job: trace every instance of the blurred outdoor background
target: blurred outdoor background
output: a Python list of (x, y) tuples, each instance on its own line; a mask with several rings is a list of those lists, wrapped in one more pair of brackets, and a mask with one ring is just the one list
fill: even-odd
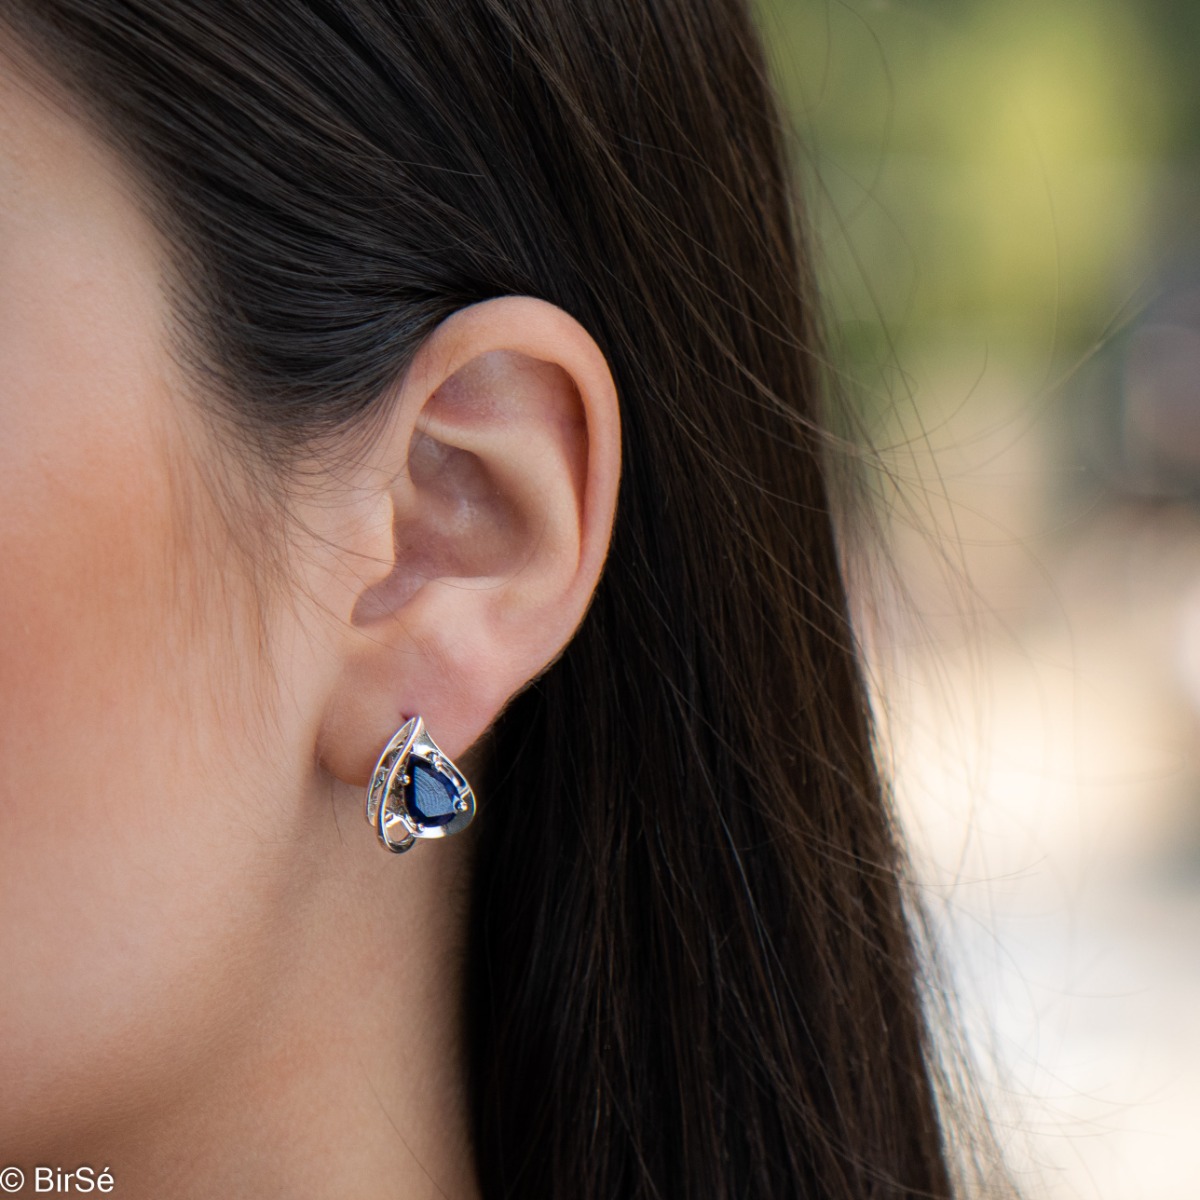
[(763, 22), (793, 119), (806, 146), (806, 191), (817, 232), (819, 272), (845, 394), (877, 455), (863, 455), (891, 562), (873, 562), (860, 595), (901, 803), (927, 901), (940, 923), (999, 1131), (1028, 1197), (1179, 1200), (1200, 1195), (1200, 631), (1200, 1), (1166, 0), (761, 0)]

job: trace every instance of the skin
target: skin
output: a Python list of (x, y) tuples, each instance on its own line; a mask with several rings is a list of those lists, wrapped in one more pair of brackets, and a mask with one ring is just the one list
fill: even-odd
[[(618, 405), (606, 364), (589, 335), (564, 313), (538, 301), (509, 297), (462, 311), (437, 331), (387, 398), (387, 424), (365, 454), (307, 468), (285, 525), (223, 452), (171, 354), (162, 284), (166, 258), (120, 166), (103, 146), (13, 67), (0, 66), (0, 740), (0, 1164), (109, 1167), (120, 1197), (470, 1197), (479, 1193), (469, 1149), (460, 1027), (471, 831), (396, 858), (380, 849), (362, 817), (362, 787), (389, 735), (415, 712), (486, 797), (472, 748), (507, 700), (559, 654), (585, 612), (608, 550), (619, 472)], [(273, 531), (248, 554), (246, 528)]]

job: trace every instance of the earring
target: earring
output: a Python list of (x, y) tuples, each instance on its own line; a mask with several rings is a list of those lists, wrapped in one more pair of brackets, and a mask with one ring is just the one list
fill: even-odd
[(366, 818), (375, 829), (383, 846), (391, 852), (402, 853), (412, 848), (416, 840), (442, 838), (461, 831), (475, 815), (475, 796), (464, 776), (426, 732), (422, 718), (418, 715), (407, 721), (389, 741), (379, 759), (367, 789)]

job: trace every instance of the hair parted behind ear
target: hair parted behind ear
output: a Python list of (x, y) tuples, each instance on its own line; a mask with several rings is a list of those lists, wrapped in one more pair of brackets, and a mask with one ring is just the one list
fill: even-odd
[(504, 712), (494, 731), (494, 770), (482, 800), (471, 948), (471, 1058), (476, 1151), (485, 1196), (587, 1200), (948, 1197), (957, 1153), (921, 1004), (896, 840), (872, 756), (870, 723), (840, 572), (819, 429), (820, 347), (774, 106), (744, 0), (338, 0), (0, 0), (2, 17), (96, 118), (138, 174), (178, 261), (177, 305), (196, 373), (274, 459), (362, 425), (429, 335), (457, 309), (498, 295), (536, 296), (577, 318), (606, 356), (622, 404), (624, 470), (611, 554), (587, 617), (560, 660)]

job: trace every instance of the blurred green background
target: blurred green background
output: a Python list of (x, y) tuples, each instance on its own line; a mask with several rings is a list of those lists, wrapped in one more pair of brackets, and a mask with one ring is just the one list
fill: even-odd
[(1158, 271), (1161, 259), (1195, 239), (1194, 168), (1200, 148), (1200, 4), (1187, 0), (890, 0), (860, 4), (818, 0), (761, 0), (760, 6), (778, 80), (815, 170), (808, 180), (829, 305), (855, 364), (867, 372), (891, 369), (894, 351), (970, 341), (1022, 362), (1067, 368), (1128, 315)]

